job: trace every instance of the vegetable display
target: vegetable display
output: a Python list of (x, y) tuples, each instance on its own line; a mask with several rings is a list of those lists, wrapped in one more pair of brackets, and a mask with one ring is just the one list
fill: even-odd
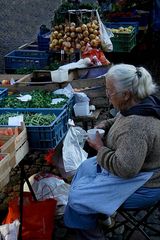
[(72, 53), (76, 50), (79, 50), (84, 51), (87, 43), (89, 43), (93, 47), (99, 47), (101, 43), (99, 30), (99, 26), (98, 21), (94, 19), (86, 24), (82, 23), (78, 25), (74, 22), (69, 23), (65, 24), (55, 25), (51, 34), (50, 41), (50, 50), (57, 50), (64, 49), (65, 52)]
[[(33, 113), (23, 113), (25, 125), (28, 126), (45, 126), (49, 125), (56, 119), (56, 115), (54, 114), (50, 115), (52, 114)], [(14, 117), (19, 115), (19, 113), (4, 113), (6, 114), (1, 114), (0, 117), (0, 125), (8, 125), (8, 121), (9, 117)]]
[[(62, 108), (69, 98), (62, 94), (58, 94), (54, 95), (52, 92), (48, 92), (43, 90), (34, 90), (30, 92), (22, 95), (28, 94), (32, 96), (32, 99), (29, 101), (24, 102), (16, 98), (20, 96), (21, 95), (10, 95), (0, 101), (0, 107), (11, 108)], [(56, 98), (62, 98), (65, 100), (55, 104), (51, 104), (53, 98), (54, 99)]]

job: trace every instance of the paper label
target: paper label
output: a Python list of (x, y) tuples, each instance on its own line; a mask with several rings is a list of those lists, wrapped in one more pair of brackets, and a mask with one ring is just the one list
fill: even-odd
[(21, 124), (24, 120), (23, 115), (19, 115), (14, 117), (9, 117), (8, 121), (8, 125), (11, 126), (21, 126)]

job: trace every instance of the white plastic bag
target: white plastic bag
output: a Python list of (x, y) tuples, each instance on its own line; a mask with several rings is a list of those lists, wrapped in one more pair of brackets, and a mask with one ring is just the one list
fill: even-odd
[(86, 131), (79, 127), (73, 127), (71, 126), (68, 131), (65, 138), (63, 143), (62, 154), (64, 164), (64, 168), (66, 172), (75, 172), (82, 162), (87, 159), (88, 154), (87, 152), (83, 150), (84, 143), (87, 135)]
[[(60, 215), (64, 213), (64, 209), (67, 204), (68, 200), (68, 194), (70, 187), (70, 185), (64, 182), (64, 180), (50, 173), (40, 173), (42, 172), (35, 174), (30, 177), (29, 180), (36, 197), (39, 201), (51, 198), (53, 198), (57, 200), (57, 204), (56, 215)], [(24, 187), (24, 191), (28, 192), (29, 190), (28, 186), (25, 182)]]
[(18, 240), (18, 236), (19, 228), (20, 223), (18, 219), (13, 222), (13, 223), (1, 225), (0, 228), (0, 239), (7, 240)]
[(102, 48), (104, 52), (109, 52), (113, 51), (113, 45), (110, 39), (110, 38), (114, 36), (112, 32), (108, 29), (105, 26), (102, 22), (99, 15), (98, 11), (96, 11), (97, 18), (99, 23), (100, 32), (100, 36)]

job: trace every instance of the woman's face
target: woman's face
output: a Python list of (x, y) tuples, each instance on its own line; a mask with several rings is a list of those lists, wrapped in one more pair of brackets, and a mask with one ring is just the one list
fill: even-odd
[(107, 80), (106, 83), (106, 94), (109, 99), (110, 103), (112, 103), (112, 104), (117, 110), (121, 110), (125, 109), (125, 105), (126, 101), (124, 95), (124, 91), (117, 90), (115, 85), (114, 81), (110, 80)]

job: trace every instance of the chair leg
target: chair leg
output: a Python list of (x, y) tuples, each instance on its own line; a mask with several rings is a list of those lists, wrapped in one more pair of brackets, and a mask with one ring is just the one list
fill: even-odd
[(141, 232), (143, 236), (145, 236), (146, 239), (151, 240), (147, 233), (142, 229), (141, 224), (137, 219), (132, 216), (127, 214), (123, 212), (120, 212), (120, 213), (124, 218), (128, 220), (128, 222), (129, 222), (135, 227), (131, 228), (130, 227), (130, 232), (127, 237), (126, 240), (129, 240), (132, 235), (135, 231), (136, 229), (140, 231)]

